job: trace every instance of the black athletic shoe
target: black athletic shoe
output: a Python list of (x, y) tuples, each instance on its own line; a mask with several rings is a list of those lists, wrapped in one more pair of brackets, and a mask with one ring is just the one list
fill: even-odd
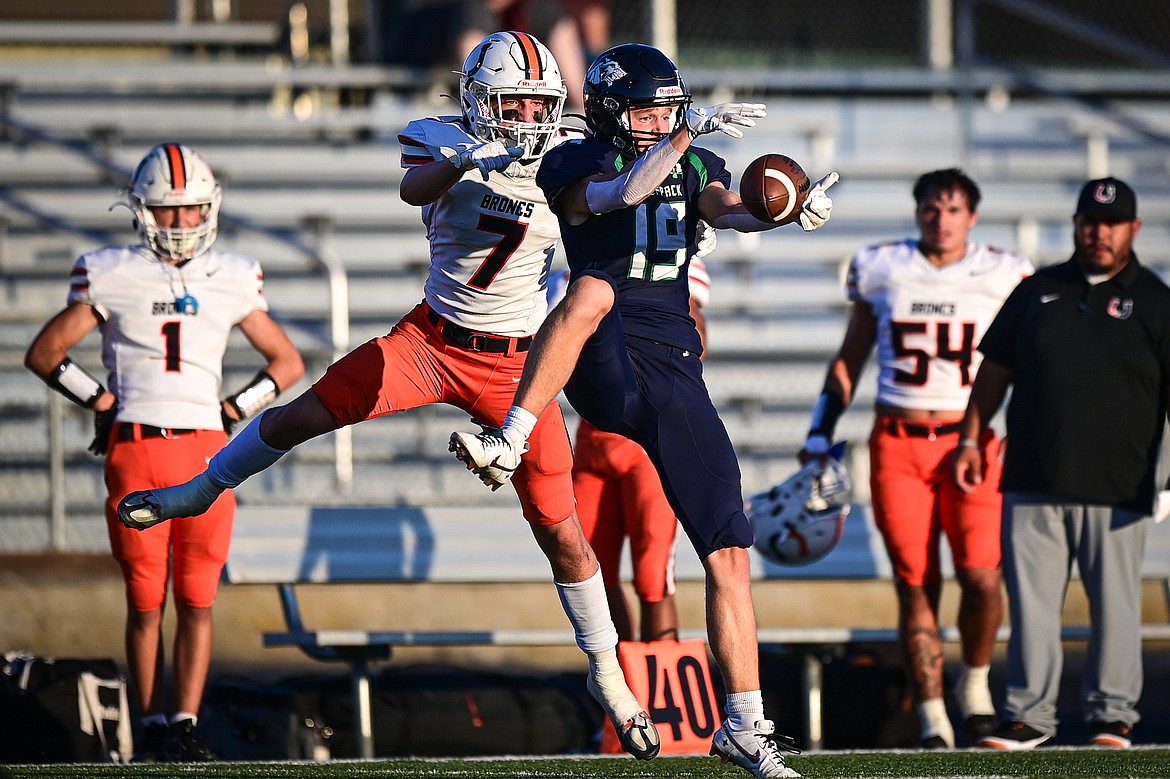
[(1095, 722), (1090, 724), (1090, 738), (1088, 744), (1092, 746), (1123, 749), (1131, 747), (1131, 726), (1119, 721)]
[(949, 745), (943, 736), (936, 734), (921, 739), (916, 743), (914, 748), (920, 750), (944, 750), (951, 749), (951, 745)]
[(194, 720), (186, 719), (171, 724), (168, 731), (167, 737), (163, 745), (161, 760), (165, 762), (203, 762), (214, 761), (216, 757), (195, 730)]
[(1052, 737), (1022, 722), (1016, 721), (1009, 721), (1000, 725), (990, 734), (979, 740), (978, 746), (1010, 751), (1023, 751), (1030, 750), (1049, 740)]
[(149, 724), (144, 728), (140, 739), (135, 743), (136, 748), (129, 762), (139, 764), (152, 764), (160, 761), (162, 748), (168, 732), (168, 725), (161, 723)]
[(972, 743), (977, 743), (980, 739), (993, 733), (997, 726), (997, 720), (994, 715), (986, 714), (974, 714), (967, 717), (964, 724), (965, 730), (968, 737)]

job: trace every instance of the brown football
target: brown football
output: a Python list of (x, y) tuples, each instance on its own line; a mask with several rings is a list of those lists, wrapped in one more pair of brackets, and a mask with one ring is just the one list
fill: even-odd
[(810, 179), (798, 162), (782, 154), (766, 154), (751, 162), (742, 174), (739, 192), (744, 205), (748, 212), (762, 221), (788, 224), (797, 218), (810, 189)]

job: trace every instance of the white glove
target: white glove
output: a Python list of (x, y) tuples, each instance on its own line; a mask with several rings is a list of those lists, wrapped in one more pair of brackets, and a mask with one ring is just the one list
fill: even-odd
[(735, 125), (752, 128), (756, 124), (754, 119), (766, 116), (766, 106), (762, 104), (748, 103), (724, 103), (703, 108), (690, 108), (685, 112), (684, 120), (690, 133), (693, 138), (703, 134), (719, 131), (733, 138), (743, 138), (743, 132)]
[(825, 191), (839, 180), (838, 172), (834, 171), (818, 181), (811, 189), (802, 207), (799, 219), (800, 226), (805, 232), (810, 232), (822, 226), (829, 220), (833, 203)]
[(704, 220), (700, 219), (697, 225), (696, 232), (696, 251), (694, 255), (695, 259), (703, 258), (710, 254), (717, 247), (717, 240), (716, 229), (710, 225)]
[(525, 150), (521, 147), (507, 147), (500, 141), (493, 141), (470, 148), (448, 159), (458, 170), (470, 170), (478, 168), (484, 181), (488, 181), (488, 172), (506, 169), (514, 160), (521, 158)]

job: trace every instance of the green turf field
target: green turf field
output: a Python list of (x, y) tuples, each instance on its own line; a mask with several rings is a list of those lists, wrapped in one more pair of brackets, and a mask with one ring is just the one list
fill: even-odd
[[(512, 759), (447, 759), (261, 763), (251, 762), (137, 766), (81, 765), (0, 766), (0, 779), (83, 779), (109, 777), (206, 777), (216, 779), (345, 779), (425, 777), (429, 779), (554, 779), (576, 777), (587, 779), (666, 778), (705, 779), (747, 777), (746, 772), (707, 757), (662, 757), (646, 763), (619, 757), (523, 757)], [(1041, 777), (1076, 779), (1131, 777), (1170, 779), (1170, 748), (1156, 747), (1118, 750), (1052, 748), (1020, 753), (981, 751), (932, 752), (827, 752), (791, 757), (790, 764), (811, 779), (835, 777)]]

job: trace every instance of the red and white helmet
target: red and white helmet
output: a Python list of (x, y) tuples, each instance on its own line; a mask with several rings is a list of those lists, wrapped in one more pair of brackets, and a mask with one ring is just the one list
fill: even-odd
[[(176, 143), (166, 143), (153, 147), (135, 168), (128, 194), (130, 208), (134, 214), (136, 229), (147, 245), (160, 256), (181, 260), (191, 258), (205, 252), (216, 239), (218, 228), (218, 215), (222, 197), (221, 188), (207, 163), (192, 148)], [(202, 221), (198, 226), (189, 228), (166, 228), (158, 225), (149, 207), (196, 205), (202, 206)]]
[(839, 458), (843, 456), (845, 447), (843, 441), (832, 448), (828, 456), (811, 460), (792, 476), (768, 491), (752, 496), (746, 508), (755, 532), (755, 548), (766, 559), (785, 565), (804, 565), (820, 559), (829, 553), (839, 542), (851, 507), (851, 478)]
[[(485, 142), (500, 141), (507, 145), (524, 147), (524, 160), (536, 159), (543, 155), (559, 128), (566, 91), (557, 63), (550, 50), (532, 35), (522, 32), (507, 31), (490, 34), (470, 52), (460, 74), (460, 105), (474, 135)], [(508, 94), (549, 99), (549, 110), (540, 122), (520, 122), (504, 117), (500, 99)]]

